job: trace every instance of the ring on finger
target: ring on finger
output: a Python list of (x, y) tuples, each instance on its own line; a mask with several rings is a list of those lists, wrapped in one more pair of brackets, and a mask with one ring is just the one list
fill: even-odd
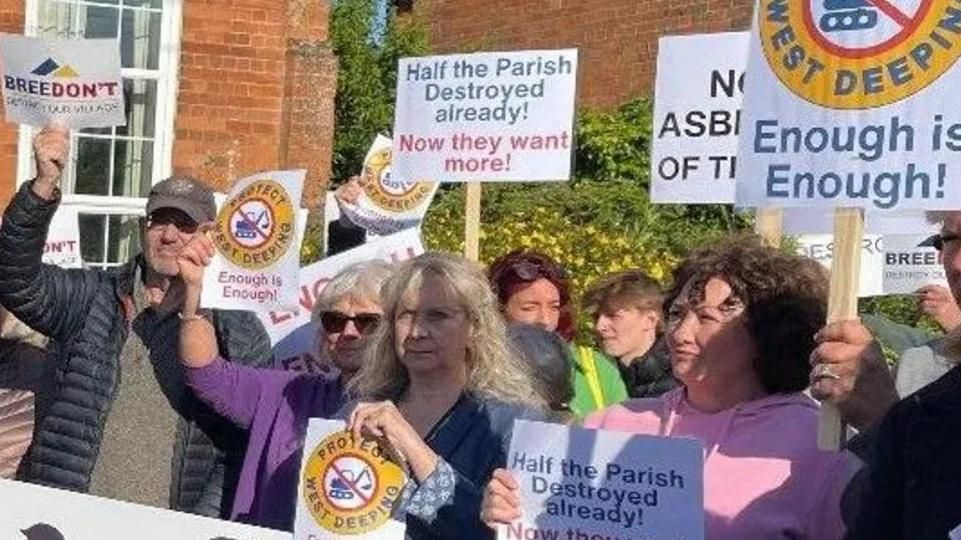
[(830, 366), (823, 364), (818, 364), (815, 368), (812, 376), (813, 380), (826, 379), (838, 380), (842, 378), (831, 370)]

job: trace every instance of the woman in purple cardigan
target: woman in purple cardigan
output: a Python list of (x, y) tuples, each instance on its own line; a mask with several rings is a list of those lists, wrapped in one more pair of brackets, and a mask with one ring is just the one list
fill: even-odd
[(429, 253), (400, 264), (381, 290), (384, 319), (369, 338), (358, 372), (346, 386), (314, 376), (246, 369), (216, 358), (212, 327), (198, 307), (204, 268), (214, 254), (212, 242), (201, 236), (184, 248), (179, 261), (186, 292), (181, 333), (181, 357), (187, 368), (187, 382), (200, 398), (226, 417), (251, 431), (251, 437), (244, 472), (254, 493), (238, 493), (237, 519), (289, 531), (292, 525), (304, 435), (309, 417), (331, 415), (333, 395), (341, 399), (343, 392), (361, 399), (333, 415), (347, 420), (351, 430), (380, 438), (404, 458), (411, 476), (398, 507), (399, 519), (407, 519), (407, 538), (493, 537), (479, 519), (481, 491), (495, 468), (504, 466), (514, 417), (542, 419), (544, 407), (525, 364), (508, 352), (504, 325), (481, 268), (458, 256)]
[[(308, 417), (332, 418), (346, 403), (344, 388), (360, 369), (362, 347), (383, 316), (378, 292), (393, 268), (384, 261), (368, 261), (349, 266), (332, 279), (318, 297), (314, 310), (314, 318), (320, 321), (318, 344), (321, 356), (340, 371), (336, 376), (297, 373), (289, 371), (255, 369), (224, 361), (207, 348), (214, 336), (210, 324), (185, 315), (181, 326), (182, 356), (187, 367), (185, 378), (196, 394), (222, 415), (249, 432), (249, 442), (231, 514), (232, 520), (285, 530), (291, 529), (293, 521), (292, 498), (297, 485), (302, 446)], [(189, 268), (192, 264), (181, 258), (181, 267), (190, 272), (202, 271), (202, 267)], [(188, 292), (199, 294), (199, 282), (188, 282)]]

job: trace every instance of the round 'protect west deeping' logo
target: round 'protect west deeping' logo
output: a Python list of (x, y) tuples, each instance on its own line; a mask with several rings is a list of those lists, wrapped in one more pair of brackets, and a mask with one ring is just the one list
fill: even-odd
[(956, 0), (762, 0), (758, 14), (760, 38), (766, 60), (780, 81), (799, 97), (815, 104), (834, 109), (867, 109), (895, 103), (924, 89), (950, 69), (961, 54), (961, 7)]
[(326, 437), (312, 450), (303, 472), (302, 485), (302, 498), (315, 522), (324, 529), (337, 534), (360, 534), (377, 529), (390, 519), (395, 502), (402, 492), (405, 480), (403, 471), (383, 451), (376, 441), (370, 439), (356, 440), (347, 431), (340, 431)]
[(213, 238), (219, 252), (233, 263), (245, 269), (258, 270), (276, 263), (285, 255), (295, 238), (294, 206), (285, 188), (275, 180), (263, 179), (254, 182), (228, 201), (219, 212)]

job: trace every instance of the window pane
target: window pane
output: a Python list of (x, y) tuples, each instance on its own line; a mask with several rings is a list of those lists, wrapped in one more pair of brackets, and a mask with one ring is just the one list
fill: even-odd
[(88, 6), (86, 9), (86, 19), (84, 27), (83, 37), (88, 39), (95, 38), (113, 38), (117, 36), (118, 26), (118, 10), (110, 7), (96, 7)]
[(86, 7), (54, 0), (39, 0), (37, 6), (38, 15), (37, 20), (38, 27), (37, 32), (39, 36), (59, 38), (65, 39), (78, 37), (77, 26), (79, 21), (85, 19)]
[(125, 6), (132, 6), (149, 8), (154, 9), (162, 9), (162, 0), (124, 0), (123, 2)]
[(107, 263), (126, 263), (136, 254), (140, 252), (139, 237), (139, 216), (123, 215), (110, 215), (109, 220), (109, 239), (107, 259)]
[(121, 66), (127, 68), (158, 69), (161, 27), (161, 13), (142, 10), (125, 9), (123, 13), (123, 18), (121, 32)]
[(111, 144), (110, 139), (97, 139), (78, 137), (77, 142), (75, 183), (74, 193), (79, 194), (102, 195), (108, 195), (110, 173), (109, 169)]
[(84, 262), (90, 264), (102, 264), (104, 260), (103, 242), (105, 222), (105, 216), (101, 215), (79, 214), (79, 221), (81, 244), (81, 255)]
[(140, 79), (136, 80), (124, 79), (124, 92), (126, 107), (126, 114), (127, 126), (118, 127), (116, 132), (118, 136), (128, 136), (154, 138), (157, 101), (157, 81)]
[(115, 143), (113, 190), (112, 194), (116, 196), (133, 197), (147, 197), (152, 184), (153, 148), (154, 142), (148, 141), (117, 139)]

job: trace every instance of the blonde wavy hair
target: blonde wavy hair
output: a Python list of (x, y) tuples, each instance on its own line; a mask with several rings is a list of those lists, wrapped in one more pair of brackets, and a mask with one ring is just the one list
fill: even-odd
[(384, 312), (384, 321), (370, 337), (365, 351), (361, 369), (348, 385), (348, 393), (355, 397), (367, 399), (399, 399), (409, 383), (409, 375), (395, 350), (395, 324), (404, 298), (409, 292), (420, 288), (427, 273), (441, 279), (456, 297), (471, 327), (466, 357), (467, 369), (466, 391), (505, 402), (546, 409), (546, 403), (536, 394), (534, 380), (526, 364), (510, 351), (506, 334), (506, 326), (500, 313), (499, 307), (481, 266), (457, 255), (432, 251), (400, 263), (381, 289), (381, 301)]

